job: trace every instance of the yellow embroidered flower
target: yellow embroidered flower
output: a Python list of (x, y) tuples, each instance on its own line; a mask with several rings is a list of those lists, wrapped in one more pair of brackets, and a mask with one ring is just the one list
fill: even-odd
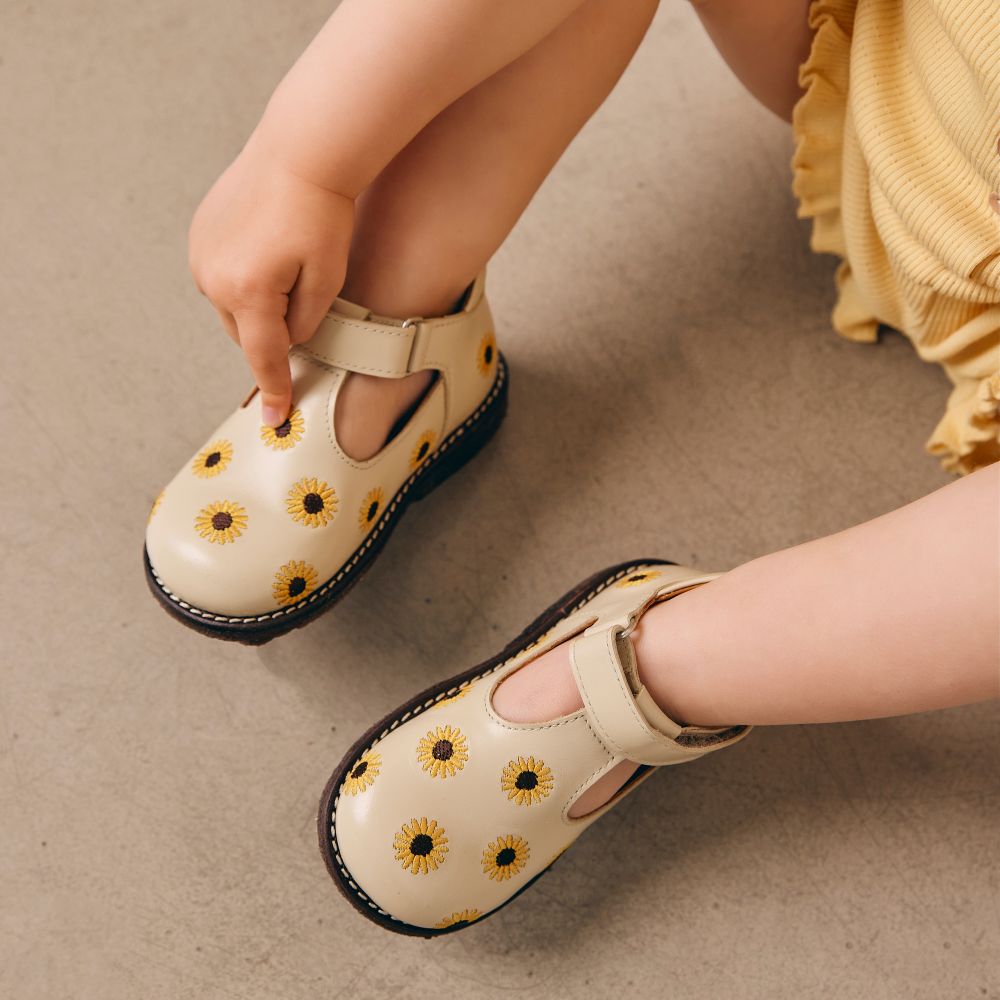
[(385, 493), (379, 486), (369, 491), (366, 495), (359, 510), (358, 519), (359, 526), (363, 530), (367, 530), (375, 523), (382, 512), (385, 500)]
[(302, 438), (304, 431), (304, 419), (299, 409), (293, 409), (284, 422), (277, 427), (264, 426), (260, 427), (260, 436), (265, 444), (275, 450), (286, 450), (291, 448)]
[(337, 500), (335, 491), (325, 482), (312, 478), (304, 478), (295, 484), (289, 492), (286, 501), (287, 510), (294, 520), (310, 527), (323, 527), (332, 520), (337, 509)]
[(428, 771), (432, 776), (444, 778), (455, 775), (457, 771), (462, 770), (469, 757), (466, 738), (457, 727), (445, 726), (429, 731), (417, 744), (417, 758), (424, 771)]
[(422, 817), (403, 824), (401, 831), (396, 833), (394, 837), (395, 858), (414, 875), (423, 874), (436, 870), (445, 860), (448, 838), (444, 836), (444, 828), (438, 825), (437, 821)]
[(518, 757), (507, 765), (501, 776), (501, 789), (507, 793), (509, 800), (514, 800), (519, 805), (529, 805), (539, 802), (550, 794), (554, 784), (550, 768), (540, 759)]
[(380, 755), (372, 749), (362, 754), (349, 773), (343, 784), (343, 790), (345, 794), (356, 795), (362, 793), (374, 784), (374, 780), (379, 774), (382, 761)]
[(446, 705), (451, 704), (464, 697), (468, 694), (472, 684), (469, 684), (460, 688), (454, 695), (445, 698), (436, 703), (435, 708), (439, 708)]
[(436, 439), (436, 435), (431, 431), (425, 431), (418, 439), (411, 455), (411, 467), (416, 468), (420, 466), (430, 453)]
[(435, 928), (442, 929), (467, 925), (475, 921), (482, 915), (479, 910), (473, 908), (454, 912), (449, 916), (444, 918), (435, 925)]
[(317, 572), (312, 566), (302, 561), (293, 561), (285, 564), (276, 572), (272, 589), (273, 596), (279, 605), (287, 606), (292, 604), (306, 596), (316, 587), (318, 580)]
[(147, 523), (149, 523), (157, 512), (163, 501), (166, 492), (162, 490), (154, 500), (148, 514)]
[(653, 570), (644, 570), (630, 574), (621, 580), (615, 585), (618, 587), (625, 587), (640, 586), (663, 575), (661, 572)]
[(228, 466), (233, 456), (233, 446), (228, 440), (220, 439), (206, 446), (195, 458), (192, 463), (192, 472), (200, 478), (211, 478), (220, 474)]
[(223, 500), (208, 505), (201, 510), (195, 520), (195, 528), (199, 535), (212, 543), (224, 544), (235, 541), (247, 527), (248, 519), (246, 510), (240, 504), (227, 500)]
[(484, 376), (489, 374), (492, 369), (497, 353), (496, 343), (494, 333), (491, 331), (484, 336), (478, 348), (476, 362), (478, 371)]
[(527, 842), (520, 836), (509, 834), (499, 837), (490, 843), (483, 853), (482, 860), (482, 871), (491, 879), (499, 882), (509, 879), (520, 872), (527, 862), (530, 852)]

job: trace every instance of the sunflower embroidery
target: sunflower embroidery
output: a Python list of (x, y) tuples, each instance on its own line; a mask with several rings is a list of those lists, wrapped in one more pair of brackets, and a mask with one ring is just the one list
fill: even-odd
[(195, 520), (195, 528), (199, 535), (212, 543), (224, 544), (235, 541), (247, 527), (248, 519), (247, 512), (240, 504), (227, 500), (223, 500), (208, 505), (201, 510)]
[(285, 564), (276, 572), (272, 589), (273, 596), (279, 605), (286, 606), (292, 604), (306, 596), (316, 587), (318, 580), (317, 572), (313, 567), (303, 561), (293, 561)]
[(615, 585), (618, 587), (628, 587), (641, 585), (662, 575), (659, 571), (647, 570), (649, 571), (641, 571), (630, 574), (621, 580)]
[(484, 850), (482, 858), (482, 871), (491, 879), (499, 882), (509, 879), (520, 872), (527, 862), (530, 852), (527, 842), (520, 836), (509, 834), (497, 838)]
[(435, 434), (431, 431), (425, 431), (418, 439), (411, 455), (411, 467), (415, 469), (420, 466), (429, 454), (435, 441)]
[(337, 499), (335, 491), (325, 482), (312, 478), (304, 478), (295, 484), (289, 492), (286, 501), (287, 510), (294, 520), (310, 527), (323, 527), (332, 520), (337, 509)]
[(434, 926), (438, 929), (443, 929), (461, 926), (465, 926), (477, 920), (481, 915), (480, 910), (472, 908), (454, 912), (449, 916), (444, 918)]
[(384, 491), (380, 487), (376, 487), (367, 493), (359, 510), (358, 521), (360, 528), (364, 531), (371, 527), (376, 521), (382, 512), (385, 499)]
[(435, 777), (447, 778), (462, 770), (469, 757), (466, 737), (456, 728), (445, 726), (429, 731), (417, 744), (417, 758), (423, 769)]
[(453, 695), (445, 698), (436, 703), (434, 707), (437, 708), (453, 703), (460, 699), (465, 697), (469, 692), (471, 685), (467, 685), (462, 687)]
[(367, 750), (359, 759), (348, 774), (343, 785), (344, 792), (353, 796), (362, 793), (374, 784), (374, 780), (379, 774), (382, 761), (380, 754), (373, 750)]
[(275, 450), (287, 450), (293, 447), (302, 438), (304, 431), (304, 419), (299, 409), (293, 409), (284, 422), (276, 427), (262, 426), (260, 430), (261, 439), (269, 447)]
[(212, 478), (223, 472), (233, 458), (233, 446), (228, 440), (220, 439), (206, 446), (195, 458), (192, 463), (192, 471), (198, 478)]
[(147, 523), (151, 522), (154, 516), (157, 512), (163, 501), (166, 492), (162, 490), (154, 500), (147, 517)]
[(413, 818), (410, 823), (404, 823), (401, 830), (394, 835), (395, 858), (414, 875), (423, 874), (436, 870), (445, 860), (448, 839), (444, 834), (444, 829), (435, 821), (423, 817), (419, 819)]
[(477, 368), (481, 375), (488, 375), (492, 369), (497, 352), (495, 337), (492, 331), (484, 336), (478, 348), (476, 362)]
[(507, 792), (508, 800), (514, 800), (519, 805), (529, 805), (539, 802), (550, 794), (554, 784), (550, 768), (540, 759), (519, 757), (509, 762), (502, 772), (500, 784), (501, 790)]

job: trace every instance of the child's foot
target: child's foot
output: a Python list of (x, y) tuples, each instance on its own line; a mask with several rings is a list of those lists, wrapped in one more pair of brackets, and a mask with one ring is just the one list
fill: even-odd
[(348, 456), (357, 461), (365, 461), (375, 456), (386, 444), (394, 427), (421, 399), (432, 382), (432, 371), (420, 371), (399, 379), (382, 378), (361, 373), (349, 373), (338, 395), (334, 417), (339, 445)]
[[(503, 680), (493, 694), (493, 706), (500, 718), (519, 723), (544, 722), (569, 715), (583, 707), (583, 701), (573, 676), (570, 655), (571, 642), (567, 641), (541, 655), (535, 660)], [(659, 708), (680, 724), (688, 724), (664, 700), (657, 689), (661, 686), (643, 667), (651, 658), (643, 655), (658, 634), (662, 636), (663, 630), (657, 627), (658, 614), (667, 608), (665, 604), (649, 608), (631, 635), (636, 650), (638, 674), (645, 687), (655, 694)], [(596, 782), (575, 802), (568, 815), (573, 818), (581, 817), (605, 804), (628, 780), (640, 765), (624, 760)]]
[(321, 848), (330, 874), (353, 905), (368, 918), (397, 932), (427, 936), (452, 931), (499, 909), (531, 884), (592, 823), (660, 765), (685, 762), (740, 741), (749, 727), (683, 727), (660, 708), (638, 673), (633, 640), (639, 620), (654, 601), (671, 599), (715, 576), (656, 561), (619, 565), (587, 579), (544, 612), (519, 639), (517, 652), (502, 650), (495, 658), (459, 674), (410, 699), (377, 724), (350, 749), (327, 784), (319, 814)]
[[(433, 372), (425, 370), (400, 378), (386, 378), (357, 372), (349, 373), (337, 398), (335, 416), (338, 442), (345, 453), (355, 461), (365, 461), (373, 457), (384, 447), (399, 422), (422, 398), (432, 383)], [(465, 289), (461, 296), (437, 294), (424, 288), (422, 295), (408, 294), (405, 288), (393, 287), (391, 293), (363, 277), (345, 286), (342, 295), (347, 302), (367, 302), (376, 314), (396, 316), (448, 316), (460, 311), (471, 288)], [(419, 301), (428, 308), (414, 308)], [(430, 303), (439, 302), (440, 308)]]

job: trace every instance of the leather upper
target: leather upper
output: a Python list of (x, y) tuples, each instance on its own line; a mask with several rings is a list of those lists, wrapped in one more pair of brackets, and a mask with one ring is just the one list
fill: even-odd
[[(415, 715), (410, 710), (356, 757), (332, 806), (331, 832), (342, 873), (370, 905), (385, 914), (416, 927), (439, 928), (481, 916), (500, 905), (542, 871), (591, 823), (620, 800), (623, 790), (601, 809), (581, 818), (568, 817), (572, 804), (600, 777), (624, 759), (656, 765), (691, 760), (742, 739), (749, 728), (705, 729), (678, 726), (659, 709), (640, 685), (630, 639), (621, 633), (647, 604), (716, 577), (672, 565), (637, 566), (601, 587), (539, 640), (496, 668), (454, 690), (441, 692), (434, 704)], [(570, 652), (585, 708), (568, 716), (543, 723), (512, 723), (496, 715), (491, 696), (503, 679), (555, 645), (575, 635)]]
[[(471, 288), (461, 311), (441, 318), (404, 320), (375, 317), (362, 307), (338, 299), (311, 341), (290, 351), (294, 404), (287, 422), (277, 429), (261, 426), (259, 407), (249, 398), (215, 430), (157, 498), (149, 517), (145, 544), (153, 571), (160, 585), (183, 606), (223, 621), (258, 621), (281, 614), (350, 571), (353, 560), (393, 514), (398, 495), (446, 437), (458, 428), (489, 394), (497, 377), (498, 353), (482, 275)], [(422, 369), (434, 369), (439, 375), (408, 421), (374, 458), (359, 463), (339, 447), (333, 418), (338, 394), (350, 370), (397, 378)]]

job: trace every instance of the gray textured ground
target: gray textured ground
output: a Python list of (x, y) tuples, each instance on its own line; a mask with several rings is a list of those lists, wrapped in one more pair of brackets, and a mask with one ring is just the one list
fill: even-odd
[(598, 566), (647, 553), (718, 569), (884, 512), (948, 481), (921, 449), (948, 393), (945, 379), (893, 335), (877, 349), (839, 341), (829, 328), (833, 260), (812, 258), (789, 192), (789, 130), (739, 91), (686, 5), (668, 4), (626, 79), (547, 184), (491, 270), (491, 293), (513, 374), (512, 413), (495, 446), (411, 514), (376, 568), (332, 615), (259, 651), (217, 645), (170, 622), (146, 593), (139, 566), (144, 514), (160, 487), (244, 392), (249, 379), (186, 276), (185, 233), (195, 203), (246, 135), (272, 85), (322, 20), (324, 4), (62, 2), (7, 5), (0, 49), (3, 385), (3, 663), (0, 675), (0, 995), (18, 1000), (125, 1000), (499, 997), (1000, 998), (997, 704), (887, 722), (761, 731), (732, 753), (659, 775), (590, 832), (536, 888), (496, 918), (438, 943), (396, 938), (361, 920), (333, 890), (314, 846), (315, 805), (328, 772), (359, 731), (417, 688), (493, 652), (552, 598)]

